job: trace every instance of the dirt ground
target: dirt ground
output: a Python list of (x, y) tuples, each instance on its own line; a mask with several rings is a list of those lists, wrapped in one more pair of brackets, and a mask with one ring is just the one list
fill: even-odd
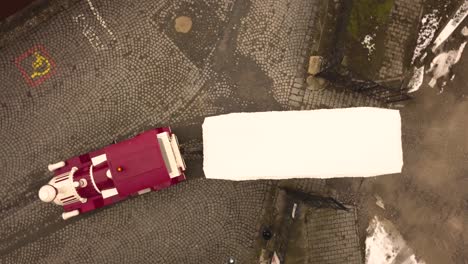
[[(414, 99), (408, 102), (401, 108), (404, 159), (403, 173), (359, 180), (330, 180), (328, 184), (338, 191), (337, 195), (344, 201), (353, 201), (359, 205), (358, 217), (360, 233), (360, 240), (363, 251), (367, 227), (370, 219), (377, 215), (388, 219), (394, 223), (410, 246), (415, 250), (416, 255), (428, 263), (468, 263), (467, 241), (468, 237), (468, 218), (467, 214), (468, 204), (468, 97), (468, 77), (465, 73), (468, 67), (468, 55), (465, 51), (460, 62), (452, 68), (455, 75), (454, 81), (449, 82), (441, 94), (438, 87), (430, 88), (426, 83), (431, 79), (426, 76), (423, 85), (418, 92), (413, 93)], [(375, 204), (377, 196), (382, 198), (386, 209), (380, 208)]]

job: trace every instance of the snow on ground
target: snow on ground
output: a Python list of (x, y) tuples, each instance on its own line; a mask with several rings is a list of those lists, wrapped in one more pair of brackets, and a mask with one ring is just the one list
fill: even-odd
[(421, 21), (422, 24), (420, 30), (417, 41), (417, 45), (414, 52), (411, 63), (413, 64), (417, 58), (421, 56), (423, 51), (430, 45), (439, 26), (440, 19), (438, 16), (439, 10), (434, 10), (430, 13), (424, 15)]
[(467, 42), (465, 40), (460, 46), (457, 50), (451, 50), (447, 52), (443, 52), (437, 55), (433, 60), (429, 69), (426, 73), (432, 73), (432, 78), (428, 85), (433, 88), (436, 84), (438, 79), (449, 75), (451, 67), (457, 63), (460, 59)]
[(367, 230), (368, 236), (365, 241), (366, 247), (366, 264), (425, 264), (425, 262), (417, 259), (412, 249), (408, 247), (408, 246), (399, 232), (391, 222), (385, 219), (381, 219), (376, 216), (371, 222)]
[(464, 37), (468, 36), (468, 28), (466, 25), (462, 30), (461, 32), (463, 36), (466, 36)]
[(369, 35), (366, 35), (361, 43), (367, 50), (368, 48), (368, 60), (370, 60), (370, 56), (371, 56), (375, 49), (375, 45), (374, 41), (375, 33), (373, 36)]
[(409, 88), (408, 93), (411, 93), (417, 91), (421, 86), (423, 82), (424, 76), (424, 66), (420, 66), (422, 67), (416, 68), (415, 67), (414, 72), (412, 77), (408, 85)]
[[(467, 43), (466, 41), (460, 45), (458, 49), (445, 52), (442, 52), (435, 57), (432, 61), (429, 68), (426, 73), (432, 75), (432, 79), (428, 82), (430, 87), (435, 87), (439, 79), (442, 78), (449, 77), (451, 82), (455, 76), (450, 76), (451, 69), (460, 59), (465, 47)], [(424, 73), (425, 65), (414, 69), (413, 75), (408, 85), (408, 93), (416, 92), (421, 86), (423, 82), (424, 77)], [(447, 81), (446, 79), (441, 86), (441, 91), (442, 91)]]
[(460, 24), (461, 24), (468, 14), (468, 0), (465, 0), (464, 2), (459, 8), (451, 19), (437, 37), (434, 41), (434, 45), (432, 49), (433, 52), (437, 50), (443, 42), (445, 42)]
[[(439, 49), (442, 43), (446, 41), (459, 25), (461, 24), (468, 14), (468, 0), (465, 0), (464, 2), (436, 38), (432, 47), (432, 52), (440, 52), (432, 61), (429, 68), (426, 73), (432, 74), (432, 77), (429, 83), (430, 88), (436, 85), (439, 78), (448, 77), (453, 81), (453, 76), (449, 76), (450, 74), (451, 67), (459, 61), (466, 45), (466, 41), (462, 43), (458, 49), (444, 52)], [(414, 64), (418, 58), (421, 63), (428, 54), (424, 52), (434, 39), (435, 32), (439, 29), (440, 18), (438, 17), (439, 11), (434, 9), (432, 12), (425, 15), (424, 16), (421, 21), (422, 25), (418, 36), (416, 49), (415, 48), (411, 63)], [(408, 85), (408, 92), (410, 93), (419, 90), (423, 82), (424, 76), (424, 65), (418, 68), (414, 68), (413, 75)], [(461, 30), (461, 34), (466, 37), (468, 34), (468, 29), (466, 26)], [(441, 93), (447, 81), (447, 80), (445, 80), (441, 86)]]

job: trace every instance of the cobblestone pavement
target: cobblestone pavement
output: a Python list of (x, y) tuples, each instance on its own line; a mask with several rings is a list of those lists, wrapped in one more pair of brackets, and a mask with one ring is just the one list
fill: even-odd
[(305, 231), (308, 235), (307, 242), (307, 247), (310, 252), (307, 263), (321, 263), (326, 264), (331, 263), (335, 264), (339, 263), (348, 264), (359, 264), (364, 262), (359, 248), (358, 231), (356, 227), (356, 208), (348, 206), (349, 211), (329, 209), (309, 209), (306, 213), (306, 224)]
[[(307, 193), (302, 191), (308, 189), (303, 186), (296, 191), (286, 190), (287, 195), (281, 195), (282, 191), (280, 191), (275, 201), (276, 215), (283, 215), (276, 221), (281, 223), (282, 231), (288, 238), (286, 244), (277, 243), (275, 249), (281, 259), (284, 253), (285, 263), (292, 264), (307, 264), (311, 263), (336, 264), (359, 264), (363, 263), (363, 255), (359, 245), (358, 229), (356, 224), (357, 220), (357, 210), (354, 206), (348, 205), (344, 206), (331, 199), (325, 194), (319, 198), (314, 197), (314, 191)], [(313, 190), (320, 191), (320, 184), (316, 184)], [(270, 244), (265, 248), (273, 248)], [(281, 211), (286, 213), (280, 214)]]
[(250, 259), (255, 253), (251, 247), (256, 237), (256, 222), (260, 214), (265, 194), (269, 186), (263, 183), (237, 183), (196, 179), (161, 192), (147, 194), (85, 216), (65, 222), (60, 219), (60, 209), (49, 205), (43, 205), (33, 202), (2, 218), (2, 263), (159, 263), (227, 263), (230, 256), (242, 263), (250, 263)]
[(414, 50), (413, 45), (415, 36), (414, 32), (417, 32), (418, 24), (420, 20), (423, 3), (421, 0), (414, 0), (410, 1), (406, 0), (395, 0), (390, 16), (390, 21), (388, 26), (387, 33), (385, 40), (385, 49), (383, 61), (379, 73), (379, 77), (383, 79), (398, 77), (404, 74), (408, 67), (409, 56), (406, 50)]
[[(288, 108), (289, 91), (300, 69), (304, 68), (304, 56), (316, 1), (249, 1), (245, 0), (203, 1), (94, 1), (64, 1), (44, 8), (48, 11), (32, 17), (25, 24), (15, 24), (2, 35), (0, 42), (0, 143), (2, 150), (0, 155), (1, 217), (0, 263), (79, 263), (96, 261), (102, 263), (225, 263), (230, 255), (239, 263), (248, 263), (257, 253), (253, 248), (264, 197), (271, 186), (267, 182), (233, 183), (200, 179), (201, 138), (200, 125), (205, 116), (237, 111), (271, 110)], [(145, 195), (66, 222), (60, 220), (60, 208), (41, 203), (37, 198), (37, 189), (52, 176), (45, 171), (47, 164), (110, 144), (114, 140), (120, 140), (149, 128), (170, 124), (178, 134), (188, 163), (198, 164), (197, 170), (190, 166), (189, 181), (171, 189)], [(194, 24), (186, 34), (174, 31), (174, 20), (180, 16), (189, 16)]]

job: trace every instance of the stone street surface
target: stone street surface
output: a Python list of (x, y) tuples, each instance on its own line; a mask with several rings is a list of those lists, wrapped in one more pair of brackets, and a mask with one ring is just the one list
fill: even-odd
[[(96, 1), (82, 1), (52, 2), (51, 6), (45, 6), (46, 19), (39, 14), (29, 21), (34, 27), (18, 26), (6, 32), (0, 42), (0, 146), (1, 224), (0, 231), (0, 262), (5, 263), (226, 263), (231, 256), (238, 263), (251, 263), (258, 253), (254, 246), (264, 198), (271, 184), (264, 182), (235, 183), (203, 180), (199, 170), (189, 170), (189, 181), (173, 188), (145, 195), (65, 222), (60, 219), (61, 208), (40, 202), (37, 196), (38, 189), (52, 175), (46, 171), (47, 164), (93, 150), (126, 138), (151, 127), (171, 125), (179, 136), (188, 163), (201, 163), (201, 123), (205, 116), (237, 111), (287, 109), (290, 88), (300, 66), (304, 65), (305, 52), (316, 1), (279, 2), (275, 1)], [(192, 19), (191, 28), (175, 30), (175, 19), (186, 16)]]
[[(345, 0), (301, 0), (293, 1), (261, 0), (183, 0), (179, 1), (77, 0), (36, 0), (34, 5), (0, 23), (0, 263), (232, 263), (258, 263), (264, 243), (261, 230), (266, 221), (265, 212), (271, 212), (272, 194), (279, 186), (334, 198), (348, 206), (348, 211), (314, 208), (304, 209), (298, 216), (304, 228), (292, 228), (286, 263), (362, 263), (364, 259), (364, 242), (369, 221), (376, 215), (387, 218), (394, 223), (416, 255), (428, 263), (466, 263), (467, 219), (468, 126), (467, 77), (468, 58), (466, 51), (452, 70), (455, 76), (442, 90), (428, 87), (429, 75), (411, 100), (391, 105), (401, 110), (404, 159), (403, 173), (366, 179), (301, 180), (236, 182), (207, 180), (203, 177), (201, 124), (206, 116), (235, 112), (370, 106), (387, 107), (383, 102), (334, 86), (333, 82), (306, 75), (309, 56), (328, 56), (345, 66), (370, 73), (364, 78), (381, 83), (401, 82), (407, 73), (416, 42), (420, 16), (438, 10), (444, 23), (463, 0), (434, 1), (386, 0), (376, 4), (390, 7), (367, 11), (369, 0), (356, 0), (353, 7)], [(61, 207), (43, 203), (37, 197), (38, 189), (53, 175), (46, 170), (48, 164), (94, 150), (157, 126), (171, 126), (178, 136), (188, 167), (188, 181), (162, 191), (149, 193), (66, 221), (61, 220)], [(378, 12), (384, 22), (376, 35), (374, 57), (358, 57), (366, 48), (342, 52), (348, 44), (348, 28), (340, 24), (346, 13), (369, 12)], [(457, 45), (467, 39), (457, 31)], [(376, 196), (384, 203), (385, 209), (376, 205)], [(374, 32), (358, 32), (372, 37)], [(360, 46), (361, 39), (353, 40)]]

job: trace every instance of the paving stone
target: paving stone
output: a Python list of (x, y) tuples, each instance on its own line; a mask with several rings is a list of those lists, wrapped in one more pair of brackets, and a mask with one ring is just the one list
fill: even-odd
[[(0, 62), (0, 144), (3, 150), (0, 156), (1, 192), (0, 263), (225, 263), (231, 256), (239, 263), (250, 263), (257, 254), (255, 247), (265, 196), (271, 186), (265, 182), (234, 183), (191, 178), (187, 182), (164, 191), (147, 194), (65, 222), (60, 219), (61, 208), (41, 203), (37, 197), (37, 189), (52, 176), (46, 172), (47, 164), (106, 146), (116, 140), (121, 140), (149, 128), (169, 125), (182, 134), (180, 142), (188, 160), (201, 164), (202, 148), (200, 127), (204, 117), (231, 112), (276, 110), (298, 108), (305, 104), (308, 109), (319, 107), (318, 101), (337, 94), (332, 91), (324, 93), (306, 92), (305, 85), (293, 91), (294, 82), (304, 84), (306, 51), (317, 11), (315, 7), (318, 1), (200, 1), (88, 1), (72, 1), (26, 29), (19, 25), (1, 37)], [(30, 76), (37, 51), (44, 58), (41, 82)], [(190, 30), (175, 30), (175, 19), (182, 16), (191, 17), (192, 23)], [(327, 106), (346, 105), (331, 99)], [(304, 189), (314, 189), (310, 183), (300, 183)], [(202, 177), (202, 173), (189, 171), (196, 178)]]
[(423, 6), (423, 0), (395, 0), (393, 8), (390, 15), (390, 19), (387, 32), (389, 32), (385, 39), (385, 46), (383, 64), (386, 67), (382, 67), (379, 72), (379, 77), (383, 79), (401, 76), (405, 70), (404, 65), (408, 64), (408, 60), (405, 56), (405, 51), (409, 49), (414, 49), (415, 44), (410, 42), (410, 37), (417, 32), (419, 20), (419, 15)]
[(312, 208), (307, 211), (307, 233), (309, 234), (307, 244), (310, 250), (309, 263), (340, 264), (362, 264), (363, 262), (361, 253), (359, 249), (358, 236), (357, 229), (355, 224), (356, 220), (356, 212), (354, 207), (349, 206), (350, 210), (346, 211), (321, 208)]

